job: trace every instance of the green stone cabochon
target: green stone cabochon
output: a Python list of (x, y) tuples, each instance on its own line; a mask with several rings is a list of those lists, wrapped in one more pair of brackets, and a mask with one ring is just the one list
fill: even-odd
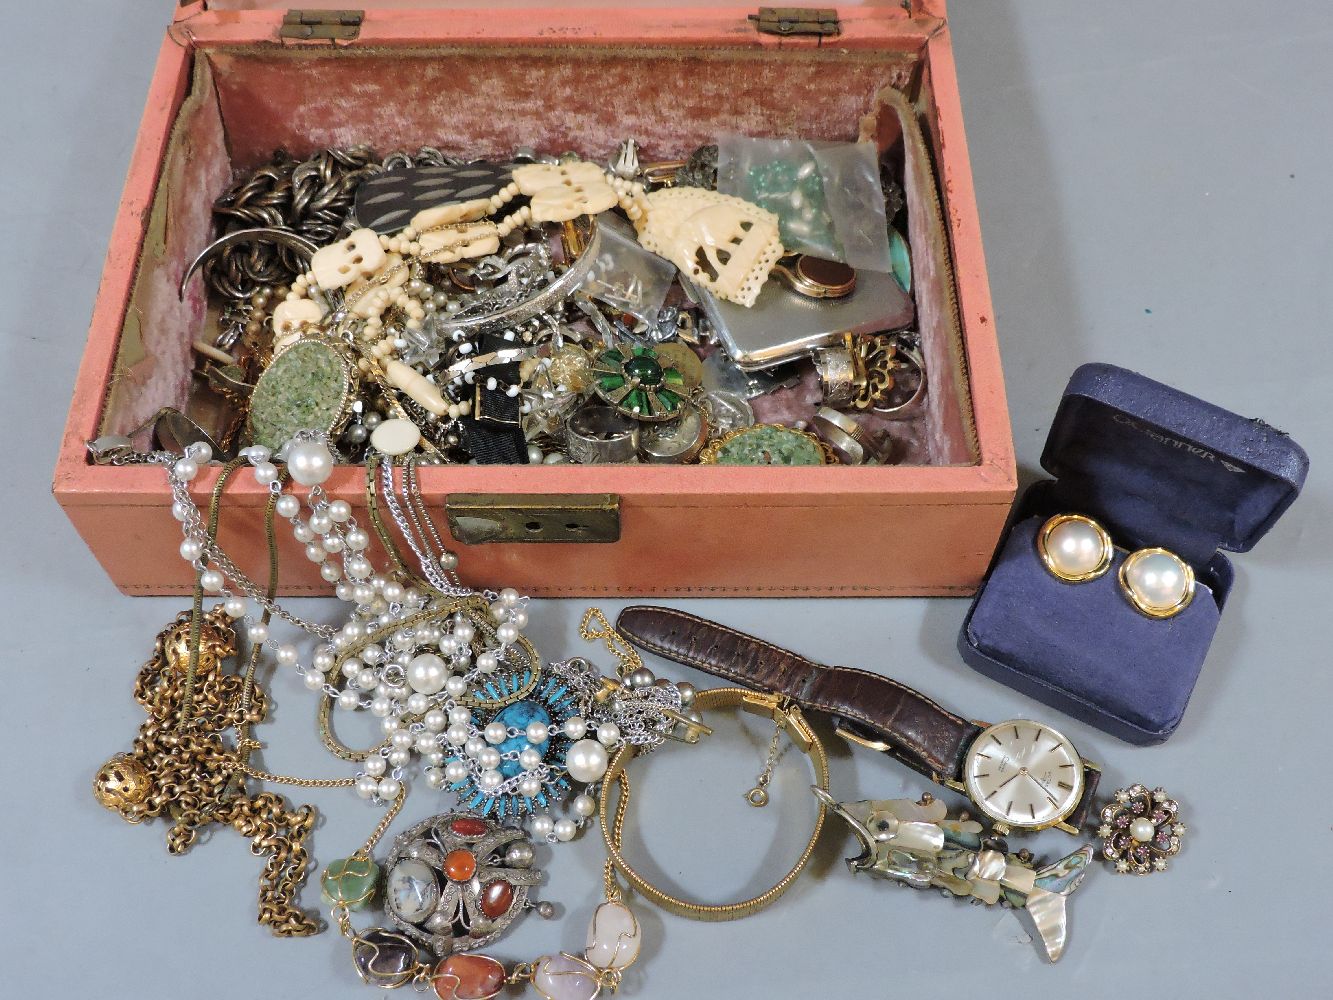
[(756, 426), (733, 438), (718, 450), (717, 465), (751, 465), (806, 466), (824, 464), (824, 455), (818, 444), (805, 435), (785, 428), (765, 426)]
[(654, 386), (660, 384), (663, 378), (663, 370), (661, 365), (651, 357), (639, 356), (628, 360), (623, 367), (626, 374), (638, 379), (641, 384), (648, 386)]
[(380, 867), (368, 858), (351, 857), (332, 861), (321, 876), (321, 895), (328, 905), (344, 905), (353, 910), (361, 909), (367, 905), (375, 894), (380, 875)]
[(303, 341), (292, 346), (277, 357), (262, 374), (251, 397), (250, 425), (253, 442), (277, 451), (298, 432), (304, 430), (332, 431), (341, 418), (350, 386), (342, 358), (334, 348), (316, 341)]
[[(677, 412), (682, 404), (684, 376), (676, 368), (664, 368), (656, 352), (646, 346), (633, 346), (628, 357), (621, 350), (613, 348), (602, 353), (593, 369), (598, 393), (622, 412), (651, 420), (670, 419), (670, 415)], [(620, 395), (615, 394), (631, 383), (635, 387)]]

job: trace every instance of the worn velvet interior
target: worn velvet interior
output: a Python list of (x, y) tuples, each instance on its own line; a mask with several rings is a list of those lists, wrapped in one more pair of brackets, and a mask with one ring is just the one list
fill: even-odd
[[(1043, 465), (1058, 478), (1035, 484), (1020, 501), (1010, 530), (965, 621), (959, 645), (965, 659), (981, 673), (1133, 744), (1165, 741), (1183, 716), (1233, 582), (1232, 564), (1217, 549), (1251, 548), (1294, 500), (1304, 480), (1308, 461), (1299, 446), (1271, 426), (1241, 417), (1125, 369), (1095, 363), (1079, 368), (1070, 380), (1044, 450)], [(1150, 619), (1133, 608), (1119, 586), (1117, 571), (1130, 549), (1159, 545), (1179, 554), (1193, 565), (1199, 586), (1193, 602), (1179, 615), (1165, 620)], [(1085, 513), (1100, 520), (1118, 547), (1111, 569), (1096, 580), (1070, 585), (1049, 574), (1036, 551), (1036, 534), (1047, 517), (1060, 512)]]
[(1066, 509), (1099, 517), (1126, 545), (1165, 545), (1195, 565), (1207, 561), (1219, 547), (1237, 552), (1250, 549), (1294, 500), (1305, 477), (1309, 461), (1302, 449), (1283, 433), (1259, 420), (1245, 418), (1135, 373), (1110, 365), (1085, 365), (1075, 373), (1058, 408), (1041, 464), (1056, 477), (1058, 494)]
[(887, 156), (903, 157), (918, 320), (931, 384), (924, 414), (894, 427), (907, 464), (973, 464), (977, 456), (947, 240), (929, 153), (916, 121), (930, 97), (927, 85), (911, 107), (899, 93), (913, 84), (916, 60), (911, 53), (840, 52), (832, 48), (757, 52), (639, 47), (631, 49), (584, 47), (535, 49), (457, 48), (359, 50), (236, 48), (202, 50), (167, 153), (127, 317), (115, 379), (103, 417), (104, 432), (126, 433), (165, 405), (185, 407), (191, 391), (189, 342), (210, 329), (203, 283), (195, 278), (183, 303), (175, 290), (188, 263), (214, 236), (209, 207), (235, 175), (265, 162), (278, 147), (298, 156), (332, 145), (368, 143), (383, 152), (430, 145), (452, 154), (499, 157), (524, 144), (545, 152), (571, 150), (603, 162), (627, 135), (638, 139), (645, 160), (679, 158), (724, 131), (833, 140), (875, 139)]

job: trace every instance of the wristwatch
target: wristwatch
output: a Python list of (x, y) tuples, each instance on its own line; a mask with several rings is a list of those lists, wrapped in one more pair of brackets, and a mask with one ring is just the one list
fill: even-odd
[(1083, 758), (1065, 736), (1044, 723), (1021, 718), (994, 724), (969, 721), (948, 711), (924, 695), (890, 678), (861, 669), (825, 666), (754, 637), (680, 611), (658, 607), (638, 606), (625, 609), (617, 619), (617, 630), (635, 645), (664, 657), (750, 687), (787, 697), (804, 709), (831, 715), (837, 733), (860, 745), (889, 754), (935, 782), (968, 796), (1000, 833), (1056, 828), (1076, 835), (1089, 816), (1101, 769)]

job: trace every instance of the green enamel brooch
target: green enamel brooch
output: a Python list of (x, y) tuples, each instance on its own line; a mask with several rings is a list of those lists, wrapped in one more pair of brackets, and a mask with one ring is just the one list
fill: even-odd
[(687, 393), (684, 377), (677, 368), (664, 366), (656, 351), (647, 346), (635, 346), (627, 349), (613, 348), (600, 353), (592, 368), (593, 385), (597, 395), (621, 413), (637, 420), (656, 422), (674, 419), (679, 415)]

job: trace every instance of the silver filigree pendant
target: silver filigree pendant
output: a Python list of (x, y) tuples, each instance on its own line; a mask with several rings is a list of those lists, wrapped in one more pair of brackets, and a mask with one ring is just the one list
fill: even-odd
[(385, 861), (385, 911), (391, 921), (409, 939), (439, 956), (482, 948), (496, 940), (529, 907), (528, 893), (542, 878), (541, 871), (533, 868), (533, 846), (521, 830), (504, 827), (482, 817), (464, 813), (451, 813), (433, 817), (401, 833)]

